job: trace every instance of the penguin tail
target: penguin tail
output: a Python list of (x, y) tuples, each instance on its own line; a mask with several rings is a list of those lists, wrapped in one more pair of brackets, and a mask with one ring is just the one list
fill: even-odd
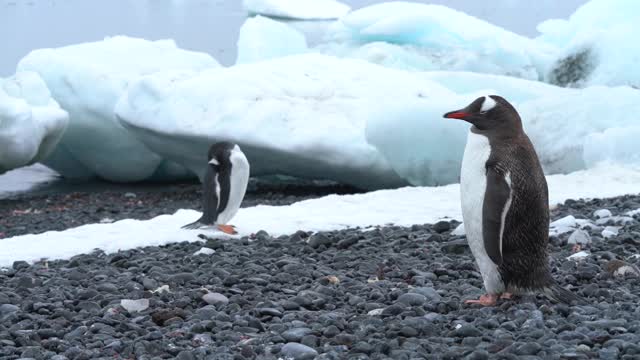
[(189, 224), (185, 225), (180, 228), (185, 229), (198, 229), (203, 227), (207, 225), (203, 224), (199, 218), (199, 220)]
[(544, 293), (550, 300), (567, 304), (571, 304), (574, 302), (580, 305), (583, 305), (587, 303), (585, 299), (574, 293), (562, 287), (555, 283), (544, 289)]

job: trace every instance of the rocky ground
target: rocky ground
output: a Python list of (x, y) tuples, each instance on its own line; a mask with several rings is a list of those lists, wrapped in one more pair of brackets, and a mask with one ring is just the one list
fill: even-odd
[[(148, 219), (164, 214), (173, 214), (179, 209), (193, 209), (201, 211), (201, 202), (202, 190), (200, 184), (191, 182), (171, 185), (159, 184), (131, 187), (112, 185), (94, 186), (84, 191), (62, 191), (33, 195), (20, 195), (0, 200), (0, 239), (28, 233), (35, 234), (53, 230), (59, 231), (72, 227), (103, 221), (115, 221), (128, 218), (141, 219)], [(341, 194), (358, 192), (358, 190), (347, 186), (331, 184), (295, 183), (281, 185), (257, 181), (252, 179), (241, 207), (254, 206), (258, 204), (273, 205), (285, 205), (301, 200), (314, 198), (335, 193)]]
[[(388, 226), (365, 232), (358, 229), (311, 234), (302, 231), (275, 239), (262, 232), (253, 239), (223, 241), (215, 239), (130, 250), (108, 255), (99, 252), (77, 256), (67, 261), (54, 261), (32, 265), (17, 261), (10, 270), (0, 272), (0, 358), (71, 359), (282, 359), (640, 359), (640, 287), (634, 254), (640, 253), (640, 218), (615, 218), (620, 214), (640, 207), (640, 197), (628, 196), (609, 200), (570, 201), (552, 211), (553, 220), (572, 215), (598, 224), (584, 227), (588, 240), (582, 247), (590, 256), (568, 261), (573, 246), (567, 243), (572, 231), (552, 237), (550, 251), (554, 275), (560, 284), (586, 298), (587, 305), (554, 304), (539, 296), (501, 301), (495, 308), (464, 305), (463, 300), (482, 294), (482, 283), (463, 236), (451, 234), (457, 222), (419, 225), (408, 228)], [(603, 237), (603, 227), (623, 223), (615, 236)], [(595, 210), (609, 209), (615, 217), (596, 219)], [(177, 201), (197, 203), (196, 190)], [(89, 195), (87, 203), (107, 208), (112, 205), (91, 200), (101, 195)], [(204, 247), (213, 253), (195, 255)], [(169, 209), (168, 201), (157, 200)]]

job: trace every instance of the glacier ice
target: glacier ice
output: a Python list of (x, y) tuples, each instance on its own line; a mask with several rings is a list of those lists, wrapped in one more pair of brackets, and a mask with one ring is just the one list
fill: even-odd
[(276, 21), (259, 15), (247, 19), (240, 29), (238, 42), (237, 46), (238, 50), (238, 57), (236, 63), (240, 64), (253, 62), (308, 52), (307, 43), (304, 34), (282, 22)]
[(547, 66), (556, 54), (556, 48), (516, 34), (477, 18), (441, 5), (397, 1), (377, 4), (353, 11), (343, 17), (329, 29), (325, 42), (317, 47), (318, 51), (336, 56), (357, 58), (388, 66), (406, 70), (461, 70), (514, 76), (539, 81), (547, 71)]
[(210, 55), (178, 49), (172, 40), (153, 41), (117, 36), (96, 42), (79, 44), (53, 49), (41, 49), (33, 51), (20, 61), (17, 70), (37, 72), (47, 85), (53, 96), (70, 115), (69, 124), (56, 150), (43, 162), (65, 177), (82, 179), (96, 176), (107, 180), (123, 182), (194, 176), (180, 165), (167, 161), (150, 150), (120, 125), (114, 116), (113, 107), (128, 85), (141, 76), (169, 70), (182, 71), (220, 67)]
[[(302, 54), (255, 63), (189, 73), (164, 73), (147, 76), (132, 84), (116, 106), (116, 113), (125, 127), (157, 154), (200, 174), (208, 144), (223, 139), (239, 142), (252, 164), (253, 176), (278, 174), (338, 181), (366, 188), (378, 188), (404, 185), (436, 185), (457, 182), (469, 124), (441, 118), (443, 113), (466, 104), (479, 96), (496, 93), (510, 100), (521, 114), (525, 128), (536, 148), (546, 174), (563, 173), (597, 166), (620, 153), (629, 153), (625, 163), (636, 163), (631, 148), (611, 146), (607, 141), (614, 118), (616, 127), (629, 130), (637, 126), (636, 113), (640, 112), (640, 92), (627, 87), (592, 87), (584, 89), (561, 88), (553, 85), (505, 76), (457, 72), (411, 72), (388, 68), (359, 60), (338, 58), (319, 54)], [(597, 159), (588, 154), (602, 154)], [(601, 135), (604, 140), (594, 142)]]
[(338, 19), (346, 14), (351, 10), (349, 6), (336, 0), (243, 0), (243, 6), (250, 14), (258, 14), (267, 16), (292, 19), (309, 20)]
[(640, 2), (633, 0), (591, 0), (580, 7), (567, 19), (550, 19), (538, 25), (538, 29), (541, 34), (537, 39), (540, 43), (547, 43), (561, 49), (547, 76), (548, 81), (565, 86), (582, 87), (592, 85), (607, 85), (611, 86), (626, 85), (640, 87), (640, 73), (637, 69), (640, 62), (640, 47), (637, 42), (640, 37), (640, 26), (638, 26), (638, 14), (640, 14)]
[(239, 143), (251, 163), (252, 176), (282, 174), (307, 178), (334, 180), (368, 188), (394, 187), (408, 184), (397, 175), (377, 149), (366, 141), (364, 132), (365, 124), (371, 113), (386, 111), (385, 98), (400, 99), (425, 98), (449, 92), (437, 84), (416, 78), (412, 74), (382, 67), (356, 60), (343, 60), (317, 54), (303, 54), (261, 62), (205, 71), (194, 75), (166, 74), (147, 76), (132, 85), (116, 106), (116, 113), (126, 127), (149, 147), (158, 154), (201, 174), (208, 145), (214, 141), (225, 139)]
[(51, 96), (50, 92), (43, 80), (36, 73), (25, 71), (6, 79), (0, 79), (0, 174), (15, 168), (26, 166), (46, 159), (51, 153), (60, 140), (68, 124), (68, 115)]

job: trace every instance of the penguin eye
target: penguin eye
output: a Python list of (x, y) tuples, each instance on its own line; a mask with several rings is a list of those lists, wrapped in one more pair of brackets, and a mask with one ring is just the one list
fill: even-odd
[(487, 113), (487, 111), (480, 111), (479, 114), (483, 115)]

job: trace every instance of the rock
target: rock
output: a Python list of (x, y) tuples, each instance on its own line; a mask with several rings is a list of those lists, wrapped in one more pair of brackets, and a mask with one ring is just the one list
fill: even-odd
[(301, 344), (293, 342), (289, 342), (283, 346), (280, 352), (283, 356), (297, 360), (312, 360), (319, 354), (316, 350), (308, 346)]
[(454, 335), (460, 337), (477, 337), (482, 336), (482, 332), (476, 327), (470, 324), (466, 324), (461, 326), (454, 330)]
[(0, 306), (0, 318), (5, 316), (6, 315), (19, 311), (21, 309), (17, 306), (12, 304), (3, 304), (1, 305)]
[(620, 260), (615, 259), (610, 261), (605, 264), (605, 269), (610, 275), (615, 276), (623, 276), (627, 274), (632, 274), (640, 277), (640, 270), (634, 265), (625, 262)]
[(281, 334), (281, 335), (286, 341), (291, 342), (300, 342), (303, 337), (312, 333), (312, 330), (308, 328), (294, 328), (286, 331)]
[(411, 306), (420, 306), (426, 303), (427, 299), (424, 295), (417, 293), (405, 293), (400, 296), (397, 301), (404, 304)]
[(194, 256), (201, 255), (211, 255), (216, 253), (217, 252), (213, 249), (206, 247), (202, 247), (201, 249), (194, 253), (193, 254)]
[(469, 249), (468, 245), (467, 240), (463, 239), (458, 239), (460, 240), (453, 240), (445, 243), (441, 246), (441, 250), (446, 253), (453, 254), (464, 254)]
[(149, 299), (141, 299), (135, 300), (123, 299), (120, 303), (121, 306), (130, 313), (138, 312), (146, 310), (149, 306)]
[(449, 221), (439, 221), (433, 225), (433, 230), (438, 233), (443, 233), (450, 230), (451, 229), (451, 225)]
[(317, 233), (308, 238), (307, 244), (313, 248), (317, 248), (321, 246), (321, 245), (330, 246), (333, 242), (333, 240), (332, 240), (322, 233)]
[(14, 261), (12, 265), (12, 268), (17, 271), (24, 269), (26, 269), (30, 267), (30, 265), (28, 262), (24, 261)]
[(220, 306), (226, 305), (229, 303), (229, 299), (224, 295), (216, 292), (208, 292), (202, 296), (202, 299), (207, 303), (211, 305), (217, 305), (215, 306), (222, 305)]
[(591, 238), (588, 232), (584, 230), (580, 229), (577, 229), (570, 235), (567, 241), (567, 243), (573, 245), (575, 244), (586, 245), (591, 243)]
[(411, 292), (419, 294), (425, 296), (429, 301), (433, 302), (437, 302), (441, 301), (442, 297), (437, 292), (434, 288), (430, 287), (417, 287), (413, 289), (412, 288)]

